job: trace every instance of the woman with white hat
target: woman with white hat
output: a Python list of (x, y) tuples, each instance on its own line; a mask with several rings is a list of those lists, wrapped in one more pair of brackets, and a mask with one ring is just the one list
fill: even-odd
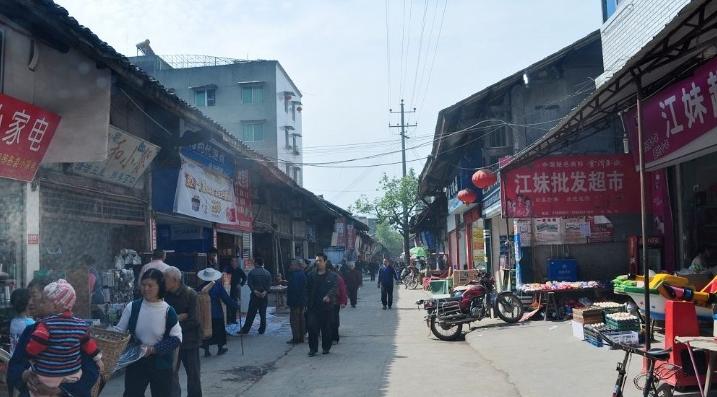
[(224, 355), (228, 350), (225, 346), (227, 341), (223, 309), (221, 303), (222, 301), (230, 309), (237, 310), (239, 309), (236, 301), (230, 298), (221, 282), (216, 282), (222, 278), (222, 273), (212, 267), (208, 267), (197, 273), (197, 277), (205, 282), (199, 286), (198, 290), (202, 290), (208, 283), (215, 282), (213, 287), (208, 291), (211, 301), (212, 323), (212, 336), (208, 339), (204, 339), (202, 347), (205, 352), (205, 357), (212, 356), (208, 348), (212, 345), (217, 345), (217, 355)]

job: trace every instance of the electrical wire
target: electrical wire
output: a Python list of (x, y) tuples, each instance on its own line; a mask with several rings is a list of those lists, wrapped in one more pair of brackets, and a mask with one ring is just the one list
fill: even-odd
[(403, 67), (405, 59), (404, 56), (405, 43), (406, 25), (405, 15), (406, 7), (406, 0), (403, 0), (402, 15), (402, 27), (401, 50), (400, 64), (399, 75), (399, 96), (402, 97), (403, 81)]
[(445, 0), (440, 22), (434, 50), (430, 68), (429, 69), (427, 81), (423, 93), (423, 97), (418, 108), (422, 108), (428, 95), (428, 90), (429, 92), (431, 78), (438, 52), (440, 41), (441, 36), (444, 23), (448, 0)]
[(386, 50), (387, 72), (387, 103), (389, 107), (391, 103), (391, 77), (390, 46), (389, 20), (389, 4), (388, 0), (385, 0), (385, 17), (386, 39)]
[(408, 69), (408, 57), (410, 52), (411, 34), (411, 26), (412, 16), (413, 0), (409, 0), (409, 12), (408, 23), (406, 29), (408, 33), (406, 43), (405, 54), (405, 58), (403, 66), (403, 70), (401, 72), (401, 85), (400, 96), (403, 100), (403, 91), (402, 91), (404, 79), (405, 79)]
[(426, 18), (428, 10), (428, 0), (424, 0), (424, 11), (422, 19), (421, 28), (421, 32), (419, 42), (417, 57), (416, 66), (414, 75), (414, 79), (410, 103), (412, 104), (414, 103), (416, 88), (418, 81), (418, 74), (421, 63), (421, 56), (423, 45), (424, 35), (426, 22)]

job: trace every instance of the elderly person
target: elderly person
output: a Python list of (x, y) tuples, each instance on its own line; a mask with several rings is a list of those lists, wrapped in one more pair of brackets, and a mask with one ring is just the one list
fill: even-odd
[[(21, 397), (29, 397), (31, 392), (41, 394), (62, 396), (91, 397), (91, 390), (99, 377), (99, 368), (92, 358), (85, 354), (81, 354), (82, 375), (77, 382), (62, 385), (58, 388), (46, 387), (40, 382), (36, 374), (31, 371), (29, 358), (26, 353), (26, 348), (35, 329), (35, 325), (29, 325), (18, 339), (16, 348), (8, 364), (7, 383), (11, 396), (14, 391), (19, 391)], [(48, 278), (37, 278), (32, 280), (28, 286), (30, 297), (28, 309), (29, 314), (40, 319), (52, 314), (53, 305), (48, 302), (43, 295), (43, 290), (52, 280)]]
[(209, 349), (211, 345), (217, 345), (217, 355), (223, 355), (229, 350), (225, 347), (227, 343), (227, 335), (225, 327), (224, 311), (221, 304), (223, 302), (227, 306), (227, 310), (238, 310), (238, 306), (235, 300), (232, 300), (221, 283), (216, 281), (222, 277), (222, 273), (211, 267), (208, 267), (197, 273), (197, 277), (205, 282), (199, 286), (198, 290), (202, 290), (207, 285), (213, 282), (215, 283), (208, 292), (211, 300), (212, 330), (212, 337), (204, 340), (202, 344), (205, 357), (211, 356)]
[[(230, 298), (236, 301), (240, 298), (240, 291), (247, 281), (247, 276), (241, 267), (239, 257), (232, 257), (230, 265), (225, 267), (224, 272), (230, 275)], [(237, 322), (237, 310), (227, 310), (227, 323), (232, 324)]]
[(174, 353), (182, 341), (182, 332), (176, 311), (164, 301), (166, 289), (163, 273), (156, 269), (149, 269), (144, 273), (140, 282), (142, 298), (127, 304), (115, 329), (121, 332), (128, 332), (144, 346), (145, 354), (143, 358), (127, 367), (125, 373), (125, 386), (124, 397), (144, 397), (147, 386), (150, 386), (152, 397), (166, 397), (170, 395), (172, 379)]
[(187, 397), (202, 397), (200, 374), (200, 362), (199, 349), (201, 341), (201, 332), (197, 309), (198, 303), (197, 292), (183, 284), (181, 271), (177, 267), (170, 266), (164, 271), (165, 283), (167, 291), (165, 300), (176, 312), (182, 331), (182, 342), (179, 349), (178, 359), (174, 367), (171, 394), (172, 397), (181, 397), (181, 388), (179, 380), (179, 373), (180, 367), (183, 363), (187, 377)]

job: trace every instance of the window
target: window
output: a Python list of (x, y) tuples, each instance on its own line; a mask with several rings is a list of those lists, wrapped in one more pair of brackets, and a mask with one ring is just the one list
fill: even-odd
[(603, 0), (603, 19), (604, 23), (608, 19), (615, 13), (619, 6), (625, 0)]
[(489, 141), (489, 147), (503, 147), (508, 146), (507, 137), (505, 129), (501, 128), (501, 129), (490, 134)]
[(242, 102), (244, 104), (258, 104), (263, 103), (263, 86), (245, 86), (241, 88)]
[(289, 128), (286, 127), (284, 128), (285, 132), (285, 146), (287, 149), (291, 148), (290, 141), (290, 137)]
[(301, 170), (299, 167), (295, 167), (293, 170), (293, 177), (294, 181), (298, 184), (300, 183)]
[(194, 90), (194, 100), (195, 106), (200, 107), (215, 106), (216, 98), (215, 89), (203, 89), (199, 90)]
[(288, 163), (286, 163), (285, 166), (286, 173), (287, 175), (291, 175), (290, 169), (291, 171), (291, 165)]
[(244, 123), (242, 126), (242, 134), (243, 140), (248, 142), (263, 141), (264, 138), (263, 125), (262, 123)]
[(299, 154), (299, 150), (297, 144), (297, 137), (298, 136), (294, 135), (292, 137), (292, 146), (294, 154)]
[(292, 103), (292, 108), (291, 106), (292, 114), (292, 121), (295, 121), (296, 119), (296, 103)]

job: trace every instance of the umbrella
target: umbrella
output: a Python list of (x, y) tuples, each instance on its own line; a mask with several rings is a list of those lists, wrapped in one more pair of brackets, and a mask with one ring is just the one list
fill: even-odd
[(418, 246), (410, 249), (410, 253), (412, 258), (427, 258), (429, 254), (427, 248), (422, 246)]

